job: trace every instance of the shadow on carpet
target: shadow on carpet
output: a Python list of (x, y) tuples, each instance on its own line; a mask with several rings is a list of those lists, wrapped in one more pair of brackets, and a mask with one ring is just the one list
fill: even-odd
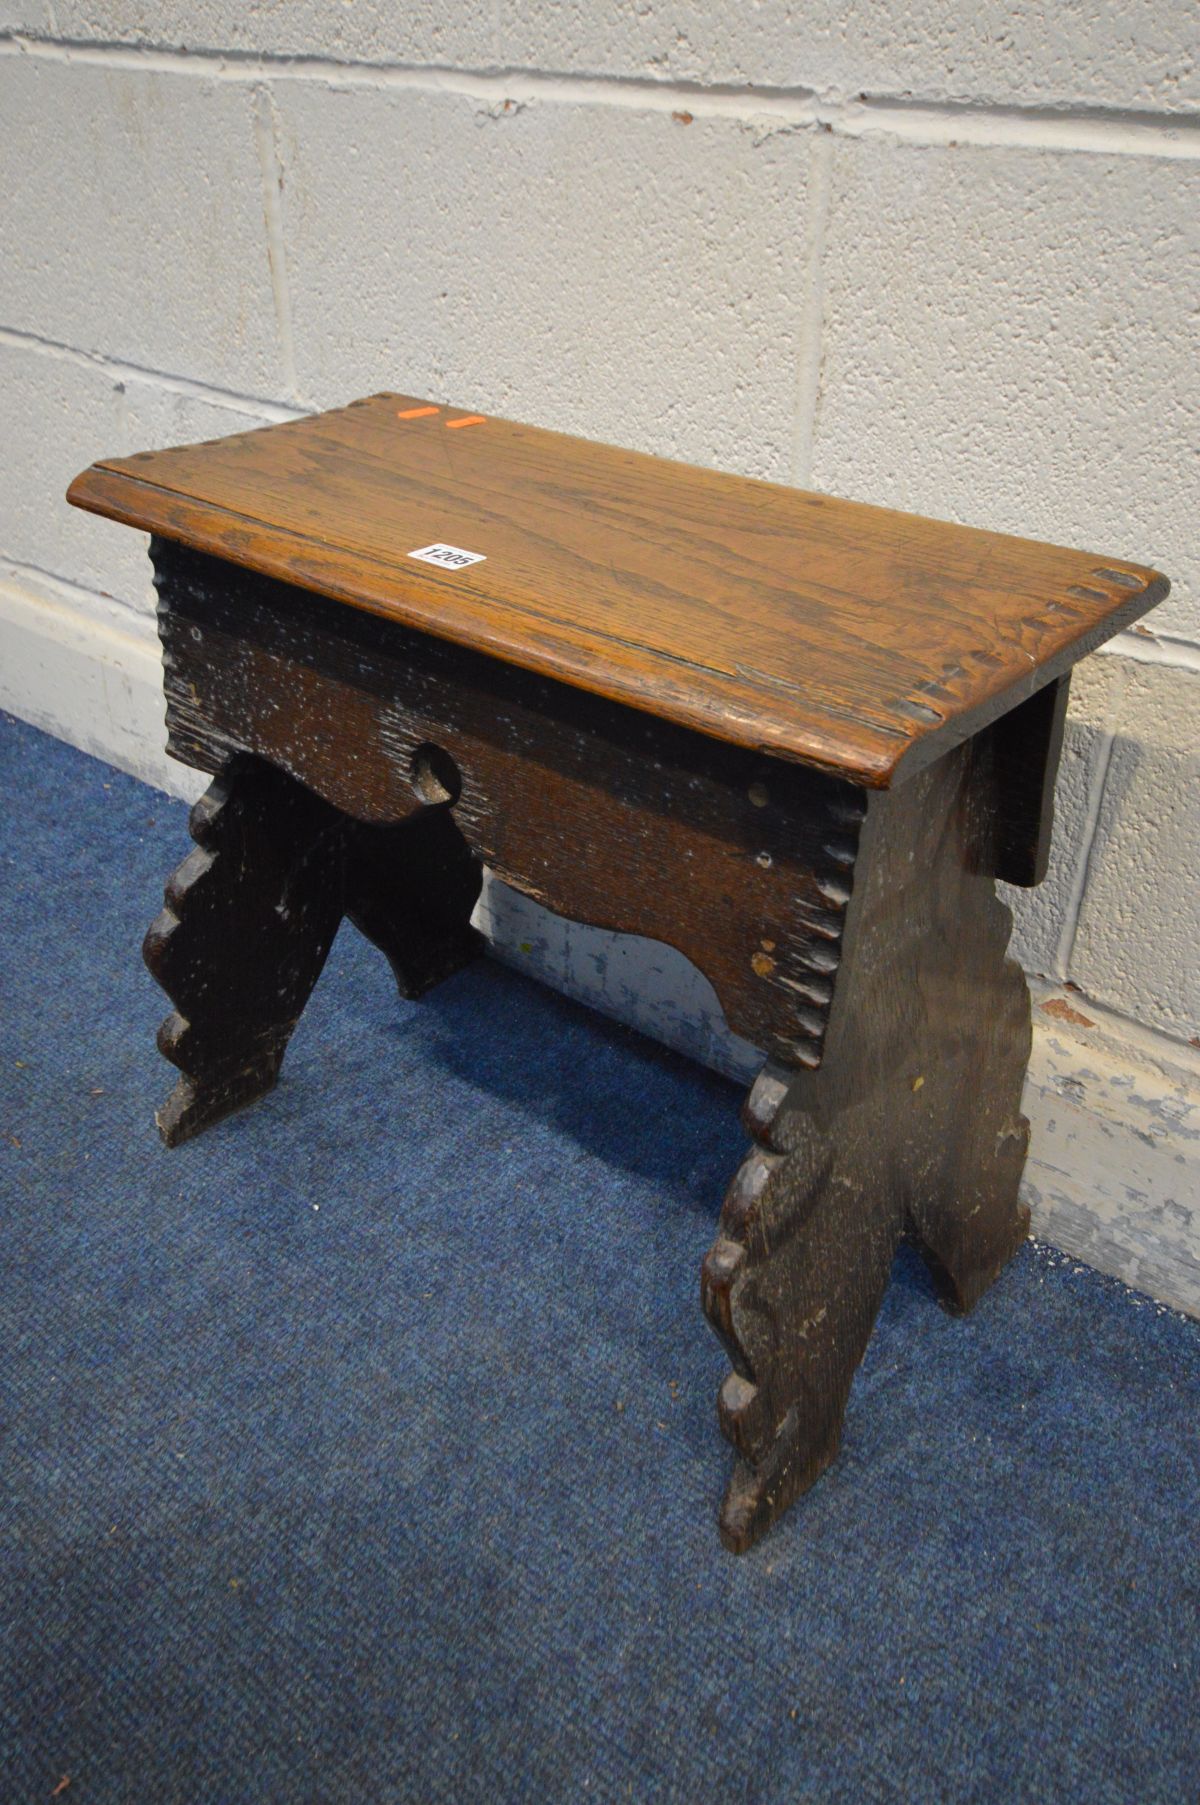
[(383, 958), (344, 928), (271, 1098), (172, 1154), (159, 1146), (151, 1119), (171, 1080), (152, 1043), (164, 1007), (137, 955), (165, 875), (187, 849), (184, 807), (19, 724), (0, 720), (1, 1194), (3, 1201), (0, 1798), (83, 1801), (572, 1801), (1179, 1800), (1196, 1797), (1200, 1328), (1049, 1252), (1028, 1247), (966, 1323), (937, 1310), (916, 1259), (903, 1255), (851, 1401), (843, 1453), (826, 1478), (748, 1558), (723, 1553), (714, 1522), (728, 1463), (713, 1404), (726, 1361), (699, 1312), (698, 1271), (725, 1183), (744, 1147), (731, 1085), (487, 961), (413, 1005), (397, 1000)]

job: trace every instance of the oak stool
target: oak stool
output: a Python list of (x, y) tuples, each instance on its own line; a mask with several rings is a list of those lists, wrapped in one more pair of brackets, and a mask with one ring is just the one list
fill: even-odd
[(733, 1362), (719, 1395), (719, 1421), (737, 1456), (719, 1522), (728, 1548), (744, 1551), (828, 1465), (900, 1236), (915, 1236), (949, 1305), (968, 1310), (1024, 1238), (1029, 1215), (1017, 1199), (1029, 1128), (1019, 1108), (1031, 1033), (1029, 997), (994, 880), (1033, 886), (1044, 877), (1070, 667), (1166, 596), (1166, 578), (1128, 563), (690, 467), (392, 393), (319, 415), (194, 446), (93, 463), (69, 489), (72, 503), (151, 533), (171, 754), (214, 777), (190, 818), (196, 848), (173, 875), (144, 951), (174, 1005), (158, 1044), (181, 1075), (157, 1122), (172, 1146), (268, 1091), (344, 914), (387, 955), (403, 996), (416, 997), (481, 952), (471, 918), (485, 867), (561, 916), (670, 943), (708, 976), (731, 1028), (767, 1055), (743, 1112), (750, 1147), (730, 1186), (702, 1273), (702, 1304)]

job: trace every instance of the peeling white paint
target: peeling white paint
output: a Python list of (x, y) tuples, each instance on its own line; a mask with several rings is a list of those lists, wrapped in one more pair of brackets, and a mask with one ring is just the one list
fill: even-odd
[[(1034, 1127), (1024, 1183), (1036, 1233), (1135, 1288), (1192, 1314), (1200, 1315), (1200, 1051), (1107, 1015), (1099, 1005), (1078, 993), (1041, 995), (1035, 1007), (1035, 1035), (1023, 1106)], [(1090, 1027), (1046, 1015), (1044, 1003), (1059, 1003), (1090, 1020)]]

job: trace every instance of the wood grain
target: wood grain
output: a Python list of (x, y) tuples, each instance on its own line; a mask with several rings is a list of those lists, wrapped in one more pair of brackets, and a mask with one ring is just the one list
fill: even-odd
[[(1143, 614), (1168, 592), (1165, 577), (1112, 556), (1073, 551), (660, 460), (406, 396), (382, 394), (321, 415), (196, 446), (98, 462), (71, 484), (72, 503), (704, 733), (877, 788), (916, 771), (1069, 669), (1082, 655)], [(485, 561), (451, 572), (408, 556), (435, 540), (484, 554)]]

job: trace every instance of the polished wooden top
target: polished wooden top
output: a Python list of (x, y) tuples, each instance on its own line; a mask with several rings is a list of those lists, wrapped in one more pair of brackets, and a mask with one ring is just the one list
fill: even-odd
[[(338, 410), (204, 444), (94, 463), (70, 487), (72, 503), (715, 736), (879, 787), (921, 766), (1016, 704), (1163, 598), (1167, 579), (1122, 559), (1080, 552), (692, 467), (399, 395), (382, 393)], [(412, 555), (437, 543), (483, 557), (450, 569)]]

